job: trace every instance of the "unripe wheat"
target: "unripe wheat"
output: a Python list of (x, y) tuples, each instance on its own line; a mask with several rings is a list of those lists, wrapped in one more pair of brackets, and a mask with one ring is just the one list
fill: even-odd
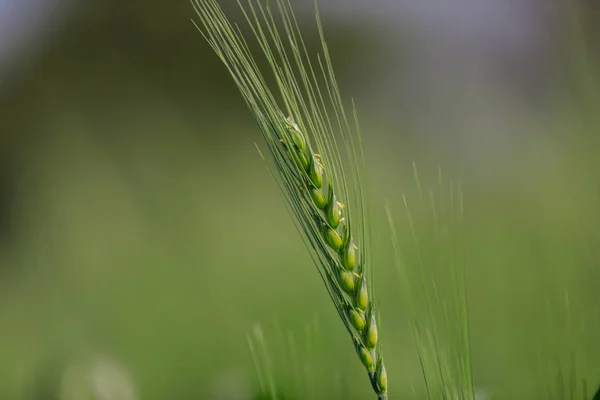
[[(312, 193), (321, 188), (324, 169), (321, 163), (297, 125), (292, 118), (288, 116), (286, 128), (289, 132), (294, 144), (284, 146), (289, 155), (290, 159), (300, 159), (303, 155), (312, 162), (306, 166), (301, 164), (296, 172), (298, 179), (304, 183), (300, 188), (307, 188), (309, 192), (304, 201), (311, 202), (319, 210), (325, 208), (324, 212), (312, 214), (317, 226), (322, 226), (324, 235), (330, 248), (336, 255), (339, 262), (333, 262), (328, 266), (330, 273), (338, 276), (340, 287), (347, 297), (340, 293), (336, 294), (348, 302), (345, 309), (347, 317), (358, 339), (356, 344), (361, 360), (369, 373), (374, 390), (381, 398), (385, 397), (387, 390), (387, 376), (381, 355), (376, 352), (378, 341), (378, 333), (376, 319), (370, 306), (369, 297), (364, 270), (359, 273), (355, 272), (357, 247), (352, 238), (349, 224), (344, 224), (343, 239), (339, 232), (340, 223), (344, 222), (342, 210), (344, 205), (337, 201), (333, 187), (329, 184), (328, 199), (324, 208), (320, 198), (315, 200)], [(377, 359), (377, 369), (373, 361)], [(370, 323), (367, 329), (367, 319)], [(286, 144), (285, 139), (281, 142)]]
[[(347, 120), (318, 15), (317, 24), (322, 44), (322, 56), (317, 57), (323, 85), (320, 85), (292, 10), (288, 0), (274, 0), (281, 19), (280, 27), (275, 23), (271, 7), (254, 0), (248, 0), (247, 6), (240, 6), (274, 74), (281, 100), (276, 101), (265, 81), (238, 26), (230, 23), (215, 0), (192, 0), (203, 27), (200, 31), (230, 72), (256, 121), (274, 161), (278, 180), (287, 203), (339, 315), (352, 339), (360, 360), (367, 371), (374, 391), (380, 399), (387, 399), (387, 379), (378, 332), (373, 286), (368, 286), (366, 276), (372, 268), (369, 250), (370, 239), (368, 209), (362, 177), (364, 164), (356, 115), (354, 111), (354, 134)], [(330, 118), (328, 108), (334, 116)]]

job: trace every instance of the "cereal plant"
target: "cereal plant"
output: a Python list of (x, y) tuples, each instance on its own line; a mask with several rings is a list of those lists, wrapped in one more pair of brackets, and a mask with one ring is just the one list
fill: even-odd
[[(263, 76), (239, 27), (229, 21), (215, 0), (194, 0), (194, 5), (200, 19), (199, 30), (230, 72), (257, 124), (274, 163), (275, 176), (292, 215), (336, 309), (368, 374), (371, 385), (379, 399), (387, 399), (387, 378), (378, 331), (378, 318), (371, 276), (373, 268), (370, 252), (370, 230), (364, 178), (364, 159), (362, 154), (357, 116), (353, 106), (351, 123), (342, 101), (318, 13), (317, 24), (323, 49), (315, 64), (309, 54), (290, 4), (285, 0), (278, 0), (266, 5), (250, 0), (246, 6), (239, 5), (270, 67), (278, 90), (272, 92)], [(275, 19), (275, 12), (279, 16), (280, 28)]]

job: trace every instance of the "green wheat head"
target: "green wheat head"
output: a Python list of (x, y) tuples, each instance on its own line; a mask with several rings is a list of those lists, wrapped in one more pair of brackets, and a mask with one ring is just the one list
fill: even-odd
[(275, 175), (292, 215), (337, 311), (351, 338), (360, 360), (366, 369), (373, 389), (380, 399), (387, 399), (387, 377), (378, 336), (377, 314), (371, 277), (370, 232), (364, 181), (364, 165), (359, 128), (354, 107), (350, 124), (341, 99), (319, 16), (315, 15), (322, 46), (316, 64), (311, 61), (297, 22), (288, 0), (276, 0), (272, 2), (280, 24), (278, 28), (271, 6), (254, 0), (239, 5), (274, 75), (277, 91), (271, 92), (238, 26), (229, 22), (216, 0), (191, 0), (200, 18), (199, 30), (229, 71), (255, 120), (274, 161)]

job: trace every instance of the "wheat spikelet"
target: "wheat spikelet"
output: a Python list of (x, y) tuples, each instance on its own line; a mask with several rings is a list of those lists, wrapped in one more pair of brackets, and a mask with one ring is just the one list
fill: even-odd
[[(367, 277), (372, 270), (368, 211), (363, 180), (364, 159), (360, 142), (360, 134), (355, 111), (353, 112), (355, 130), (351, 129), (341, 98), (318, 13), (317, 22), (322, 45), (322, 56), (318, 55), (318, 71), (312, 64), (290, 4), (285, 0), (274, 0), (283, 28), (281, 35), (276, 25), (272, 8), (255, 0), (248, 0), (246, 6), (239, 4), (273, 72), (281, 101), (277, 101), (267, 85), (238, 26), (230, 23), (215, 0), (191, 0), (201, 21), (200, 31), (230, 72), (255, 119), (274, 161), (277, 179), (298, 228), (340, 317), (352, 339), (360, 360), (367, 371), (374, 391), (380, 399), (387, 399), (387, 377), (378, 336), (377, 319), (372, 281), (367, 285)], [(325, 89), (321, 90), (319, 82), (324, 84)]]

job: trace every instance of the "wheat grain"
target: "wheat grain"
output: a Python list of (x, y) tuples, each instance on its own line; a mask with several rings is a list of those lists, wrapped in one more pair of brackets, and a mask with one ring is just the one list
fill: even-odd
[[(298, 228), (340, 317), (352, 339), (360, 360), (367, 371), (374, 391), (380, 399), (387, 399), (387, 378), (378, 331), (373, 284), (367, 285), (367, 276), (372, 272), (368, 210), (363, 179), (364, 163), (356, 114), (353, 109), (355, 128), (351, 130), (341, 98), (318, 13), (317, 24), (322, 45), (322, 55), (318, 55), (318, 70), (312, 63), (290, 4), (287, 0), (274, 0), (283, 29), (276, 25), (273, 12), (268, 3), (264, 5), (255, 0), (248, 0), (246, 6), (239, 5), (274, 74), (281, 101), (276, 101), (265, 81), (238, 26), (231, 24), (215, 0), (192, 0), (201, 22), (200, 31), (230, 72), (254, 117), (274, 161), (277, 179)], [(337, 199), (345, 199), (345, 205)]]

